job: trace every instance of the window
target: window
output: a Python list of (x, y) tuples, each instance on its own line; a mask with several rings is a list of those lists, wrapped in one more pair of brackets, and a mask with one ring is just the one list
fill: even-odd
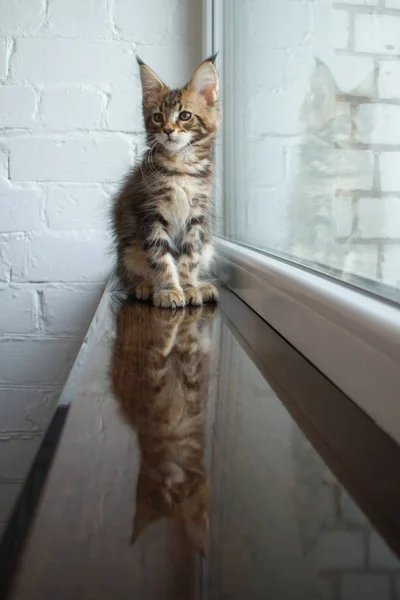
[(394, 437), (400, 440), (400, 244), (400, 10), (374, 2), (334, 2), (330, 0), (207, 0), (207, 50), (220, 51), (218, 68), (221, 74), (224, 120), (218, 164), (217, 196), (221, 237), (219, 244), (219, 274), (222, 280), (271, 324)]
[(226, 205), (225, 235), (238, 242), (285, 257), (396, 300), (400, 299), (400, 60), (400, 12), (383, 16), (380, 8), (366, 7), (364, 2), (347, 2), (338, 6), (330, 0), (241, 0), (223, 3), (223, 68), (225, 84), (225, 177)]

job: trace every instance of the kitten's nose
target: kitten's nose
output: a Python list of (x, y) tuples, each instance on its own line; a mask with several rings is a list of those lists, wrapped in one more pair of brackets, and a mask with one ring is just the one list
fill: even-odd
[(174, 130), (171, 128), (165, 128), (164, 130), (165, 134), (169, 135), (168, 136), (172, 133), (173, 133)]

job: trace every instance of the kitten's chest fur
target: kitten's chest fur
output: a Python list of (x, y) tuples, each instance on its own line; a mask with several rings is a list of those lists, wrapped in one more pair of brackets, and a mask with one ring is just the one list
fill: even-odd
[(168, 232), (171, 238), (176, 241), (181, 235), (190, 221), (202, 216), (207, 212), (211, 193), (211, 184), (198, 178), (187, 175), (179, 175), (170, 179), (168, 183), (170, 192), (166, 200), (164, 207), (168, 223)]
[(200, 201), (200, 197), (206, 192), (204, 184), (201, 183), (189, 176), (181, 176), (172, 179), (170, 183), (171, 193), (167, 209), (169, 213), (169, 233), (175, 240), (185, 228), (188, 222), (193, 218), (200, 217), (204, 210), (204, 207)]

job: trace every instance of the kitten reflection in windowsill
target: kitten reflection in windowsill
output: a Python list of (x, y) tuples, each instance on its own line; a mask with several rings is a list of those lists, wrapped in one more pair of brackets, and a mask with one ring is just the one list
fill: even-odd
[(121, 406), (126, 419), (137, 432), (141, 453), (141, 459), (136, 494), (136, 507), (133, 526), (132, 543), (145, 534), (145, 530), (161, 519), (166, 517), (181, 524), (189, 541), (199, 553), (204, 554), (207, 532), (209, 496), (209, 483), (204, 461), (206, 395), (211, 323), (216, 311), (215, 306), (191, 307), (177, 311), (167, 311), (150, 307), (145, 304), (134, 304), (127, 302), (120, 307), (117, 317), (117, 335), (114, 350), (112, 370), (112, 380), (113, 390)]

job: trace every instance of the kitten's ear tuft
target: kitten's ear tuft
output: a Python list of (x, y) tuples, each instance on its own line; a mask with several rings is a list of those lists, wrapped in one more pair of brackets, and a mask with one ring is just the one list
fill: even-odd
[(142, 89), (143, 103), (147, 104), (155, 101), (160, 91), (166, 87), (165, 85), (159, 78), (152, 70), (148, 65), (146, 65), (137, 55), (137, 61), (139, 65), (140, 69), (140, 74)]
[(204, 62), (211, 62), (214, 66), (218, 55), (218, 51), (216, 52), (205, 60)]
[(186, 87), (204, 97), (208, 105), (215, 103), (218, 99), (219, 93), (219, 86), (218, 75), (214, 65), (216, 54), (202, 63), (195, 73), (193, 77)]

